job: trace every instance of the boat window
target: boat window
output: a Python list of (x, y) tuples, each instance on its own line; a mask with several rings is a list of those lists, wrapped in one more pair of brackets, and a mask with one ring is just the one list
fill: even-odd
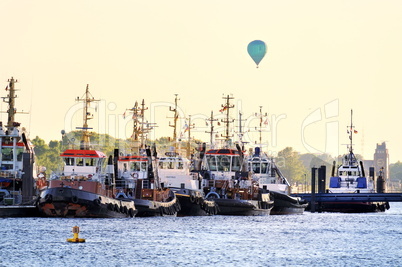
[(85, 160), (84, 158), (85, 166), (95, 166), (95, 159), (93, 158), (86, 158)]
[(65, 164), (67, 166), (74, 166), (74, 158), (64, 158)]
[(84, 159), (82, 158), (77, 158), (77, 159), (76, 163), (77, 161), (77, 166), (83, 166), (84, 162)]
[(97, 162), (97, 166), (103, 167), (102, 166), (103, 164), (105, 159), (103, 158), (99, 158), (99, 160)]
[(178, 169), (183, 169), (183, 162), (179, 161), (181, 162), (178, 162)]
[(236, 171), (240, 171), (240, 161), (239, 157), (232, 157), (232, 166), (231, 171), (235, 172)]
[(268, 163), (263, 163), (265, 162), (261, 163), (261, 173), (267, 173), (267, 172), (269, 168)]
[(8, 170), (13, 169), (13, 164), (1, 164), (1, 170)]
[(132, 162), (131, 164), (131, 168), (129, 168), (133, 171), (140, 171), (141, 166), (140, 163), (141, 162)]
[(230, 171), (230, 162), (231, 164), (230, 157), (225, 155), (224, 155), (222, 156), (217, 156), (218, 166), (218, 171)]
[(17, 148), (17, 161), (22, 161), (22, 157), (24, 149), (22, 148)]
[(174, 167), (174, 162), (167, 162), (167, 168), (169, 169), (173, 169)]
[(145, 162), (141, 162), (141, 171), (147, 171), (147, 163)]
[(213, 156), (207, 155), (206, 158), (208, 166), (208, 169), (211, 171), (216, 171), (217, 169), (216, 159), (215, 156)]
[(252, 163), (252, 171), (255, 173), (261, 173), (260, 164), (261, 163)]
[(12, 161), (13, 159), (13, 149), (11, 148), (4, 148), (3, 146), (2, 151), (2, 160), (5, 161)]

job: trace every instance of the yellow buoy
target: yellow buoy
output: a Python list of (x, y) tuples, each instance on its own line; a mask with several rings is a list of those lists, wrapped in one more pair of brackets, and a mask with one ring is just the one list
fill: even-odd
[(80, 238), (78, 237), (79, 233), (79, 228), (78, 226), (74, 226), (72, 229), (73, 234), (73, 238), (67, 239), (67, 243), (68, 242), (80, 243), (85, 242), (85, 239)]

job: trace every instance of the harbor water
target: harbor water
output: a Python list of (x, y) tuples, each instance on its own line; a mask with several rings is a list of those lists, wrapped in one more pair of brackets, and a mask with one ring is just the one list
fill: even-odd
[[(212, 216), (206, 217), (177, 217), (117, 219), (70, 219), (48, 218), (6, 218), (0, 219), (2, 227), (0, 247), (0, 266), (224, 266), (402, 266), (402, 203), (391, 203), (391, 209), (383, 213), (357, 214), (325, 213), (314, 213), (306, 212), (302, 215), (292, 215), (257, 217)], [(86, 243), (69, 243), (65, 240), (73, 236), (71, 231), (73, 226), (80, 226), (79, 238), (86, 238)]]

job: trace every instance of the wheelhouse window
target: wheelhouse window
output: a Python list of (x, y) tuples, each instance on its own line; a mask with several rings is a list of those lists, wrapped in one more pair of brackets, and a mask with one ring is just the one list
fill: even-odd
[(103, 164), (104, 164), (105, 160), (105, 158), (99, 158), (98, 160), (97, 158), (96, 166), (100, 168), (97, 168), (100, 170), (101, 169)]
[(262, 163), (261, 164), (261, 173), (268, 173), (269, 165), (268, 163), (264, 162)]
[(183, 169), (183, 163), (184, 162), (180, 161), (178, 163), (178, 169)]
[(76, 165), (79, 166), (84, 166), (84, 159), (80, 157), (81, 158), (77, 158), (76, 161)]
[(74, 158), (64, 158), (65, 165), (68, 166), (74, 166)]
[(168, 162), (168, 169), (174, 169), (175, 167), (175, 161), (172, 161)]
[[(130, 162), (129, 167), (131, 172), (132, 171), (138, 172), (141, 171), (146, 171), (147, 169), (147, 162), (141, 161), (143, 162), (137, 161), (133, 162)], [(159, 167), (161, 167), (161, 165), (159, 162)]]
[(257, 163), (251, 163), (251, 168), (253, 173), (261, 173), (261, 166), (259, 162), (255, 162)]
[(85, 158), (84, 161), (85, 162), (85, 166), (96, 166), (96, 159), (92, 158)]
[(140, 162), (132, 162), (131, 165), (130, 169), (133, 171), (140, 171), (141, 166)]
[(218, 171), (230, 171), (230, 168), (231, 160), (229, 156), (222, 155), (224, 156), (217, 156), (218, 166)]
[(240, 158), (236, 156), (237, 157), (233, 156), (235, 157), (232, 157), (232, 166), (231, 171), (233, 172), (240, 171), (241, 168), (240, 163)]
[(23, 148), (17, 148), (17, 161), (22, 161), (22, 157), (24, 150)]
[(207, 155), (206, 158), (207, 163), (208, 167), (209, 170), (212, 171), (216, 171), (217, 169), (217, 165), (215, 156)]
[(13, 159), (13, 149), (8, 147), (3, 147), (2, 150), (2, 160), (5, 161), (12, 161)]
[(141, 162), (141, 171), (147, 171), (147, 163), (145, 162)]

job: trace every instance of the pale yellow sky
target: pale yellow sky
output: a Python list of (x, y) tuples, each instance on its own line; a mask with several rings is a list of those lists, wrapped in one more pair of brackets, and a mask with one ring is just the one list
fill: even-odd
[[(21, 89), (17, 103), (18, 110), (30, 111), (30, 115), (21, 115), (16, 118), (29, 129), (31, 138), (39, 136), (47, 141), (61, 139), (60, 130), (80, 126), (81, 116), (71, 116), (77, 108), (73, 99), (83, 94), (87, 83), (95, 98), (102, 99), (92, 124), (96, 130), (125, 138), (125, 127), (130, 128), (130, 122), (122, 118), (125, 109), (132, 107), (135, 101), (144, 99), (150, 107), (148, 117), (159, 124), (152, 137), (172, 136), (172, 130), (168, 125), (168, 105), (174, 101), (174, 94), (179, 94), (179, 105), (183, 116), (192, 115), (196, 120), (195, 137), (209, 141), (204, 120), (212, 110), (218, 115), (223, 102), (222, 94), (234, 94), (236, 107), (241, 109), (248, 128), (246, 139), (253, 142), (258, 138), (254, 129), (256, 122), (251, 116), (263, 105), (263, 111), (269, 113), (269, 131), (262, 138), (269, 143), (269, 150), (275, 153), (288, 145), (303, 153), (310, 152), (345, 153), (347, 140), (346, 127), (350, 122), (350, 109), (354, 109), (354, 122), (359, 133), (354, 136), (355, 152), (371, 160), (377, 143), (387, 141), (391, 162), (402, 160), (402, 128), (400, 124), (402, 71), (402, 1), (247, 1), (93, 1), (26, 1), (2, 0), (0, 4), (0, 33), (3, 39), (0, 51), (0, 80), (5, 88), (7, 79), (13, 76), (19, 80), (17, 87)], [(257, 39), (265, 41), (269, 50), (257, 69), (247, 53), (247, 43)], [(7, 108), (3, 102), (2, 111)]]

